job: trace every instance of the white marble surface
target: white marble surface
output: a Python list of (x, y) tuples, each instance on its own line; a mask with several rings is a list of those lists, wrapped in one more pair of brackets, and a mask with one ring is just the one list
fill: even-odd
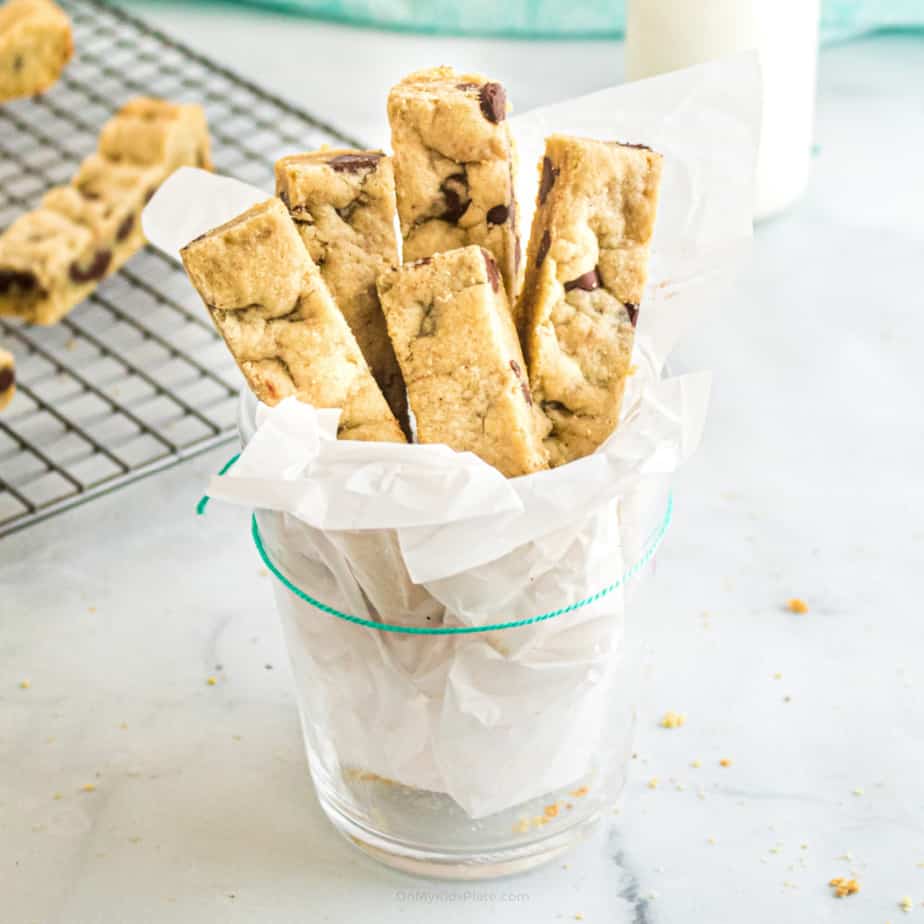
[[(624, 808), (566, 861), (529, 876), (475, 887), (414, 882), (368, 862), (333, 835), (313, 798), (268, 582), (251, 547), (244, 512), (215, 506), (200, 520), (192, 512), (207, 477), (228, 454), (218, 451), (0, 542), (0, 920), (5, 924), (116, 924), (148, 922), (466, 921), (711, 922), (898, 922), (903, 895), (915, 902), (908, 921), (924, 917), (924, 633), (916, 595), (924, 557), (920, 342), (924, 335), (921, 287), (924, 121), (910, 89), (924, 78), (924, 41), (890, 35), (830, 49), (821, 54), (817, 161), (808, 195), (794, 212), (759, 229), (752, 264), (730, 304), (679, 351), (683, 366), (715, 370), (714, 403), (704, 445), (677, 485), (675, 523), (632, 624), (632, 652), (646, 666), (637, 754)], [(521, 108), (612, 82), (622, 68), (619, 45), (552, 46), (380, 36), (222, 7), (191, 12), (143, 5), (155, 22), (365, 138), (382, 137), (382, 89), (403, 70), (439, 59), (488, 70), (516, 86)], [(851, 872), (861, 881), (861, 893), (838, 902), (825, 883)], [(667, 709), (687, 712), (685, 728), (663, 731), (656, 720)], [(810, 614), (794, 616), (782, 606), (794, 594), (809, 601)]]

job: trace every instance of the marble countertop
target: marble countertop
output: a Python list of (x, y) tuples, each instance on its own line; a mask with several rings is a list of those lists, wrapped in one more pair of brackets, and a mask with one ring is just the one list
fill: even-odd
[[(921, 488), (924, 309), (918, 276), (924, 242), (921, 107), (908, 88), (924, 74), (924, 41), (881, 35), (827, 50), (821, 54), (816, 163), (807, 196), (791, 213), (757, 229), (753, 260), (732, 300), (678, 351), (682, 366), (715, 370), (714, 400), (703, 446), (677, 482), (675, 523), (630, 623), (630, 655), (644, 667), (637, 749), (624, 806), (567, 859), (525, 877), (477, 885), (416, 882), (373, 864), (333, 834), (313, 796), (270, 588), (250, 543), (244, 511), (214, 505), (203, 519), (192, 514), (207, 477), (229, 454), (221, 449), (0, 542), (0, 920), (5, 924), (125, 924), (188, 922), (419, 921), (440, 921), (735, 922), (898, 922), (904, 895), (914, 902), (909, 921), (924, 917), (924, 628), (915, 591), (924, 559), (924, 493)], [(487, 71), (517, 84), (521, 109), (616, 82), (621, 72), (621, 45), (604, 43), (559, 45), (385, 36), (227, 7), (198, 9), (142, 4), (139, 11), (189, 42), (364, 138), (383, 137), (382, 90), (403, 71), (438, 60)], [(837, 900), (826, 883), (847, 874), (860, 880), (860, 894)], [(687, 713), (686, 726), (668, 732), (657, 725), (667, 709)], [(785, 610), (793, 595), (809, 602), (805, 616)]]

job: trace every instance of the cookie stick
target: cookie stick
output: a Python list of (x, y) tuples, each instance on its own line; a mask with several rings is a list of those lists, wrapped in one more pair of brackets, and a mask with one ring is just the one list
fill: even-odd
[(252, 390), (261, 401), (272, 406), (290, 394), (319, 408), (341, 408), (338, 436), (343, 439), (406, 442), (405, 437), (373, 378), (355, 340), (308, 253), (283, 203), (274, 197), (255, 206), (229, 222), (199, 237), (181, 250), (184, 266)]
[(404, 376), (420, 442), (443, 443), (458, 451), (471, 451), (510, 478), (547, 467), (522, 355), (498, 269), (489, 251), (473, 245), (395, 268), (378, 277), (379, 294), (397, 356)]
[(340, 310), (344, 315), (380, 388), (404, 431), (408, 433), (406, 392), (374, 284), (378, 273), (399, 261), (395, 227), (395, 189), (391, 161), (380, 151), (330, 150), (282, 157), (275, 165), (276, 191), (289, 210), (303, 240)]
[(49, 0), (10, 0), (0, 7), (0, 102), (44, 93), (57, 81), (73, 54), (73, 40), (70, 20), (60, 8)]
[(534, 396), (550, 423), (545, 441), (553, 467), (592, 453), (616, 428), (633, 348), (635, 327), (646, 278), (650, 242), (656, 217), (662, 157), (644, 146), (557, 136), (549, 137), (540, 167), (540, 185), (527, 256), (526, 279), (519, 314)]
[(469, 244), (481, 244), (495, 256), (512, 306), (515, 301), (520, 283), (518, 219), (514, 191), (515, 151), (507, 119), (508, 105), (504, 87), (479, 75), (457, 74), (448, 66), (414, 72), (393, 87), (388, 97), (388, 112), (392, 135), (398, 211), (404, 243), (404, 260), (409, 262)]
[(0, 347), (0, 411), (6, 408), (10, 403), (14, 397), (16, 388), (15, 383), (15, 361), (13, 355)]

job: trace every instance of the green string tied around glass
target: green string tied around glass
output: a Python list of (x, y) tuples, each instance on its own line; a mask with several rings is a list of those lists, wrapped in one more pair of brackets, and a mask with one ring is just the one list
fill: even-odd
[[(674, 497), (670, 494), (661, 520), (649, 539), (641, 555), (618, 579), (598, 591), (571, 604), (533, 617), (486, 625), (472, 626), (456, 626), (412, 627), (380, 622), (349, 614), (318, 600), (292, 582), (280, 569), (268, 554), (254, 513), (251, 519), (251, 535), (259, 556), (271, 574), (296, 597), (323, 612), (350, 623), (379, 631), (413, 635), (463, 635), (518, 628), (544, 622), (578, 610), (597, 602), (625, 585), (651, 561), (658, 549), (672, 521)], [(205, 494), (196, 505), (196, 515), (204, 515), (210, 498)], [(240, 454), (236, 454), (219, 470), (218, 476), (226, 474), (238, 459)]]

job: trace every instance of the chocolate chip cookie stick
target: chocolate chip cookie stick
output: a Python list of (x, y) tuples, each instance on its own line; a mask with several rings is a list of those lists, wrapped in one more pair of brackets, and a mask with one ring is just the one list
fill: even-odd
[(405, 442), (404, 435), (378, 387), (341, 312), (335, 304), (283, 203), (274, 197), (191, 242), (181, 252), (184, 266), (252, 390), (261, 401), (272, 406), (290, 394), (319, 408), (341, 408), (338, 437), (355, 440)]
[(73, 40), (70, 20), (60, 8), (49, 0), (10, 0), (0, 7), (0, 102), (44, 93), (57, 81), (73, 53)]
[(548, 137), (544, 157), (540, 164), (540, 184), (528, 250), (525, 285), (518, 313), (534, 397), (550, 422), (545, 442), (553, 467), (592, 453), (616, 428), (633, 348), (635, 327), (646, 278), (650, 243), (656, 217), (662, 157), (644, 146), (560, 136)]
[(6, 408), (12, 400), (16, 391), (15, 382), (15, 361), (13, 355), (1, 348), (0, 349), (0, 411)]
[(37, 209), (19, 217), (0, 237), (0, 315), (12, 315), (40, 325), (53, 324), (89, 295), (103, 278), (113, 273), (144, 244), (139, 215), (148, 199), (175, 168), (184, 164), (210, 167), (208, 131), (201, 106), (175, 104), (141, 97), (126, 104), (102, 129), (98, 152), (85, 159), (69, 185), (50, 189)]
[(399, 261), (394, 219), (396, 211), (394, 178), (391, 161), (380, 151), (323, 150), (312, 153), (293, 155), (277, 161), (275, 168), (277, 194), (285, 203), (310, 254), (349, 325), (385, 397), (403, 429), (408, 433), (406, 390), (389, 337), (374, 283), (379, 272)]
[(395, 268), (379, 276), (378, 289), (393, 343), (405, 380), (421, 443), (444, 443), (457, 451), (471, 451), (510, 478), (546, 468), (546, 460), (519, 342), (512, 322), (500, 274), (493, 257), (486, 249), (473, 245)]
[(515, 154), (507, 117), (508, 105), (504, 87), (479, 75), (456, 74), (449, 66), (414, 72), (391, 89), (388, 100), (388, 113), (391, 126), (398, 209), (404, 243), (404, 261), (409, 262), (469, 244), (480, 244), (494, 254), (512, 305), (519, 290), (519, 240), (514, 186)]

